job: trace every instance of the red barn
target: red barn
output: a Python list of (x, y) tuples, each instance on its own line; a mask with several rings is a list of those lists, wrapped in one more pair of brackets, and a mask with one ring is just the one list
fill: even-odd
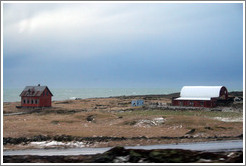
[(26, 107), (51, 107), (51, 99), (53, 95), (47, 86), (40, 86), (40, 84), (37, 86), (26, 86), (25, 88), (20, 95), (21, 97), (21, 106)]
[(203, 107), (213, 107), (217, 106), (217, 101), (220, 100), (227, 100), (228, 98), (228, 92), (225, 86), (185, 86), (181, 89), (180, 96), (181, 97), (175, 98), (172, 101), (172, 105), (177, 106), (184, 106)]

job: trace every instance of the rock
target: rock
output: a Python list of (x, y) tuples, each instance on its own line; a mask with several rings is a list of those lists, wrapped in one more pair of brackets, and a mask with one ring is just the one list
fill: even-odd
[(204, 129), (213, 130), (211, 127), (204, 127)]
[(126, 150), (125, 148), (118, 146), (116, 147), (115, 147), (106, 152), (105, 152), (102, 154), (96, 157), (93, 162), (98, 163), (108, 163), (114, 161), (115, 158), (116, 160), (116, 156), (125, 156), (127, 155)]
[(193, 134), (196, 130), (197, 129), (192, 129), (185, 134)]
[(243, 134), (241, 134), (236, 137), (240, 138), (243, 138)]
[(129, 161), (130, 156), (128, 155), (126, 156), (122, 156), (116, 157), (113, 161), (113, 163), (124, 163)]
[(146, 156), (141, 156), (144, 154), (139, 153), (139, 152), (134, 150), (130, 150), (129, 155), (130, 155), (129, 162), (136, 163), (141, 159), (145, 157)]
[(211, 111), (222, 111), (222, 109), (218, 108), (215, 108), (211, 109)]
[(87, 116), (86, 120), (89, 122), (91, 122), (95, 120), (94, 118), (96, 117), (94, 115), (90, 115), (88, 116)]
[(234, 101), (242, 101), (244, 99), (241, 97), (236, 97), (235, 96)]

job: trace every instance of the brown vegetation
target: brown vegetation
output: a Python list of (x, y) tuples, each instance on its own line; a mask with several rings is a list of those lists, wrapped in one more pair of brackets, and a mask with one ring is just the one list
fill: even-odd
[[(51, 108), (37, 109), (30, 109), (24, 108), (18, 109), (14, 106), (19, 105), (19, 103), (4, 103), (4, 114), (22, 112), (25, 114), (7, 116), (6, 114), (3, 118), (3, 136), (16, 138), (21, 137), (32, 137), (38, 135), (54, 136), (59, 135), (68, 135), (82, 137), (98, 137), (102, 136), (113, 137), (154, 137), (173, 137), (190, 136), (200, 139), (210, 137), (237, 136), (243, 133), (243, 125), (242, 121), (226, 122), (216, 119), (216, 117), (225, 118), (230, 118), (239, 119), (243, 116), (242, 112), (223, 112), (204, 110), (189, 110), (183, 111), (167, 110), (163, 110), (156, 108), (151, 109), (144, 107), (131, 107), (131, 101), (134, 97), (114, 97), (110, 98), (100, 98), (73, 100), (61, 101), (54, 101)], [(162, 103), (171, 103), (170, 98), (162, 97), (148, 97), (136, 97), (144, 99), (146, 105), (157, 102)], [(154, 140), (143, 140), (138, 142), (128, 141), (114, 142), (121, 144), (140, 144), (163, 143), (173, 142), (172, 141)], [(113, 142), (108, 142), (106, 143), (102, 143), (101, 146), (111, 146)], [(189, 133), (192, 129), (193, 133)], [(181, 142), (182, 140), (176, 141)]]

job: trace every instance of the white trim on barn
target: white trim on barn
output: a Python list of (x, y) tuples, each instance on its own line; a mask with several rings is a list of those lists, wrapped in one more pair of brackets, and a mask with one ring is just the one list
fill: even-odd
[(208, 101), (212, 99), (210, 98), (203, 98), (201, 97), (197, 98), (199, 97), (194, 98), (188, 97), (180, 97), (173, 100), (201, 100)]

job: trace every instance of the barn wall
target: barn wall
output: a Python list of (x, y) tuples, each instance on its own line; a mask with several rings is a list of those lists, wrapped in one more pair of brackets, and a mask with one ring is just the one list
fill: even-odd
[(172, 105), (175, 106), (184, 106), (199, 107), (215, 107), (216, 105), (216, 101), (214, 100), (207, 101), (201, 100), (172, 100)]
[[(213, 97), (210, 96), (211, 100), (179, 100), (175, 100), (175, 98), (172, 99), (172, 105), (177, 106), (186, 106), (203, 107), (216, 107), (217, 105), (217, 101), (218, 99), (227, 100), (228, 98), (228, 92), (226, 87), (222, 86), (221, 86), (219, 90), (218, 87), (214, 87), (217, 89), (215, 89), (216, 91), (210, 89), (209, 93), (214, 94), (213, 96), (217, 96), (213, 98)], [(197, 97), (198, 93), (194, 93), (194, 88), (195, 89), (197, 89), (197, 87), (192, 88), (193, 90), (193, 91), (190, 91), (192, 87), (187, 87), (183, 87), (181, 91), (181, 94), (184, 90), (183, 89), (185, 88), (185, 97), (189, 96), (188, 92), (192, 92), (191, 94), (194, 95), (191, 97)], [(201, 92), (204, 92), (203, 95), (208, 93), (206, 92), (205, 94), (204, 90)], [(216, 93), (216, 94), (213, 93), (217, 92)], [(181, 95), (182, 97), (182, 94)], [(198, 97), (199, 99), (199, 96)]]
[(227, 100), (228, 98), (228, 92), (226, 88), (226, 87), (223, 86), (220, 91), (220, 98), (223, 99)]

